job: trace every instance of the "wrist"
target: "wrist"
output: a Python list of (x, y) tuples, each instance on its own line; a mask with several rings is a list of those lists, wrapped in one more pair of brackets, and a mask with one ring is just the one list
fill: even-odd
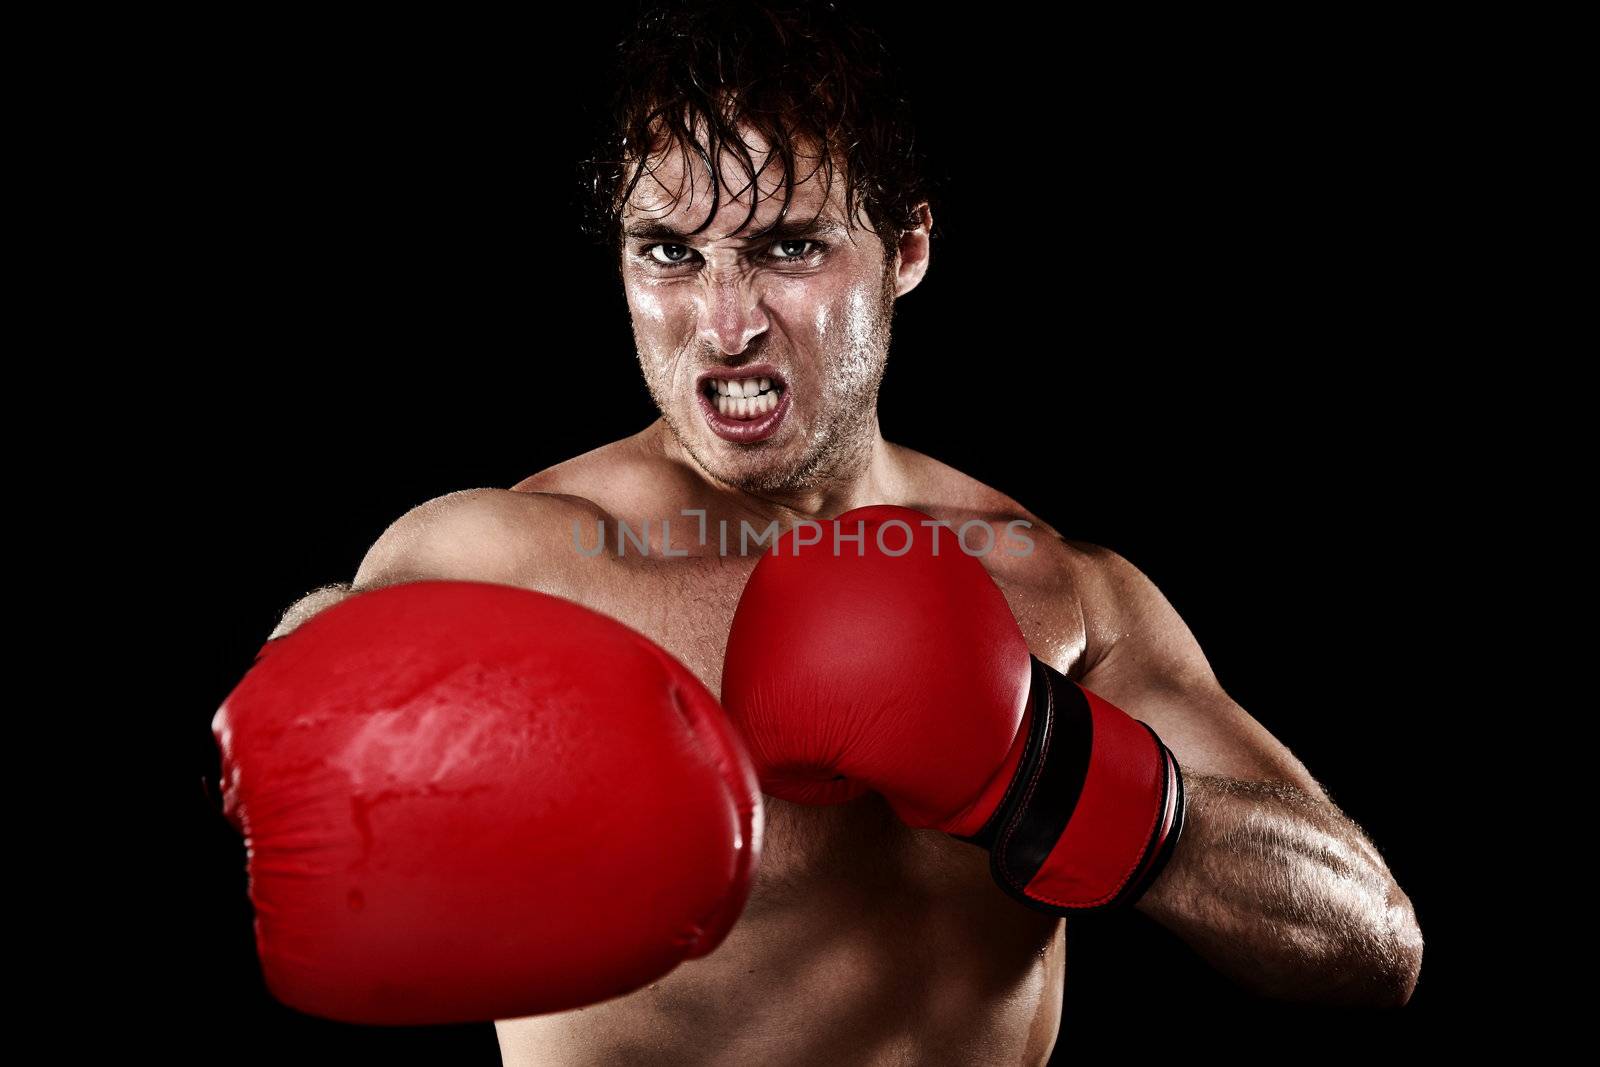
[(1030, 906), (1057, 914), (1131, 904), (1149, 887), (1169, 859), (1182, 828), (1184, 805), (1182, 777), (1176, 760), (1153, 730), (1035, 658), (1020, 758), (998, 806), (977, 833), (965, 838), (990, 850), (992, 874), (1005, 892)]

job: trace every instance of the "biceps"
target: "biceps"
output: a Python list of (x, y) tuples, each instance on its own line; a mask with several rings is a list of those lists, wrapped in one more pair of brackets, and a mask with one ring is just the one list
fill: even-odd
[(1222, 690), (1208, 669), (1177, 678), (1151, 673), (1122, 676), (1110, 671), (1092, 671), (1082, 685), (1153, 728), (1175, 755), (1184, 770), (1250, 780), (1283, 781), (1319, 798), (1325, 795), (1301, 762), (1276, 738)]
[(1081, 684), (1153, 728), (1187, 770), (1249, 780), (1283, 781), (1317, 797), (1325, 794), (1297, 758), (1223, 690), (1196, 638), (1171, 604), (1148, 577), (1117, 554), (1099, 550), (1095, 603), (1102, 606), (1103, 620), (1090, 626), (1091, 642), (1098, 650)]

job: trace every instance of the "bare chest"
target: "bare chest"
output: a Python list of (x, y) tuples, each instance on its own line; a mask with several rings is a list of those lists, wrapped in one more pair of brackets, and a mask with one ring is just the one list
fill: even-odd
[[(728, 636), (741, 593), (758, 559), (752, 556), (706, 554), (677, 557), (653, 555), (618, 558), (606, 556), (590, 560), (571, 575), (560, 593), (625, 623), (659, 644), (687, 666), (714, 694), (720, 695), (721, 677)], [(1064, 673), (1073, 674), (1084, 654), (1086, 637), (1075, 591), (1052, 574), (1049, 581), (1034, 581), (1024, 570), (991, 571), (1033, 653)]]
[[(837, 807), (804, 807), (767, 797), (764, 852), (748, 910), (753, 915), (802, 900), (815, 901), (837, 890), (842, 899), (854, 899), (866, 885), (884, 891), (946, 897), (953, 892), (968, 894), (975, 906), (999, 891), (992, 886), (985, 857), (973, 847), (935, 833), (909, 830), (895, 818), (879, 797), (871, 796)], [(741, 593), (757, 558), (711, 555), (675, 557), (659, 555), (595, 558), (566, 595), (629, 625), (669, 651), (719, 697), (727, 638)], [(996, 575), (1033, 651), (1061, 670), (1069, 670), (1083, 651), (1083, 633), (1074, 624), (1080, 616), (1050, 590), (1041, 590), (1013, 575)]]
[(566, 595), (622, 622), (650, 638), (690, 669), (712, 693), (720, 695), (721, 674), (727, 641), (738, 599), (756, 560), (734, 556), (659, 557), (598, 559), (587, 563)]
[[(506, 1063), (561, 1062), (557, 1049), (584, 1047), (613, 1062), (969, 1062), (1002, 1049), (1014, 1062), (1042, 1062), (1058, 1024), (1063, 941), (1059, 922), (1015, 904), (994, 885), (983, 851), (937, 832), (911, 830), (898, 821), (882, 798), (871, 793), (847, 804), (808, 808), (767, 797), (762, 859), (742, 917), (717, 952), (686, 964), (642, 991), (576, 1012), (499, 1024)], [(620, 620), (662, 645), (719, 695), (727, 634), (754, 559), (715, 556), (601, 561), (566, 595)], [(1026, 631), (1036, 628), (1038, 603), (1021, 596), (1013, 602)], [(796, 1012), (813, 1022), (796, 1033)]]

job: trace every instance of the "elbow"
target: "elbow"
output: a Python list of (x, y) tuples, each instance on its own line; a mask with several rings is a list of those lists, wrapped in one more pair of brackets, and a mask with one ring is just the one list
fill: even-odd
[(1358, 999), (1367, 1006), (1393, 1009), (1405, 1006), (1413, 995), (1419, 979), (1423, 956), (1424, 940), (1410, 901), (1396, 889), (1395, 896), (1385, 910), (1385, 922), (1374, 933), (1374, 949), (1365, 968), (1369, 978)]
[(1393, 993), (1383, 1006), (1401, 1008), (1410, 1001), (1419, 979), (1424, 949), (1424, 940), (1413, 910), (1407, 900), (1404, 910), (1404, 919), (1395, 929), (1390, 968), (1390, 983)]
[(1424, 939), (1412, 902), (1392, 878), (1385, 878), (1380, 888), (1361, 911), (1365, 917), (1350, 928), (1341, 956), (1344, 964), (1337, 969), (1349, 977), (1334, 990), (1333, 999), (1348, 1005), (1381, 1009), (1397, 1009), (1409, 1004), (1418, 983), (1423, 959)]
[[(1423, 938), (1410, 904), (1402, 895), (1398, 905), (1387, 907), (1384, 921), (1349, 930), (1338, 948), (1329, 945), (1326, 954), (1318, 953), (1302, 963), (1310, 963), (1309, 972), (1302, 971), (1297, 981), (1275, 984), (1270, 988), (1258, 986), (1258, 992), (1271, 997), (1364, 1009), (1397, 1009), (1409, 1004), (1418, 983), (1423, 957)], [(1306, 981), (1314, 972), (1321, 980)]]
[(1401, 1008), (1408, 1004), (1415, 990), (1420, 972), (1422, 951), (1420, 943), (1413, 946), (1392, 947), (1376, 960), (1365, 954), (1334, 969), (1338, 977), (1315, 992), (1306, 986), (1292, 993), (1284, 991), (1275, 994), (1293, 1000), (1301, 1000), (1349, 1008), (1392, 1010)]
[(1422, 951), (1419, 944), (1413, 957), (1401, 974), (1398, 986), (1398, 995), (1386, 1006), (1397, 1007), (1402, 1007), (1408, 1003), (1415, 990), (1420, 974)]
[(1384, 1009), (1399, 1009), (1408, 1004), (1416, 988), (1421, 968), (1422, 948), (1419, 942), (1393, 952), (1381, 966), (1368, 968), (1368, 979), (1358, 991), (1352, 990), (1352, 995), (1344, 999), (1349, 1005)]

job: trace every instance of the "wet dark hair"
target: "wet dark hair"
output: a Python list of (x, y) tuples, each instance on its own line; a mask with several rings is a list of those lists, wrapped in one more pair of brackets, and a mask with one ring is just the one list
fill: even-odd
[[(596, 240), (615, 247), (620, 239), (622, 209), (659, 155), (676, 149), (692, 182), (698, 173), (711, 180), (712, 209), (694, 233), (704, 229), (724, 202), (725, 187), (741, 190), (756, 178), (758, 169), (738, 130), (746, 124), (772, 148), (766, 166), (781, 166), (784, 189), (777, 224), (787, 219), (795, 187), (820, 169), (829, 191), (838, 170), (843, 172), (848, 225), (863, 211), (892, 259), (901, 233), (917, 225), (917, 207), (936, 198), (917, 139), (903, 80), (881, 36), (855, 13), (860, 7), (830, 0), (805, 3), (752, 0), (677, 0), (650, 6), (618, 48), (615, 92), (592, 158), (584, 162), (585, 230)], [(722, 151), (730, 152), (742, 172), (730, 184), (719, 171)], [(821, 150), (819, 163), (797, 162), (797, 152)], [(754, 218), (755, 203), (740, 229)]]

